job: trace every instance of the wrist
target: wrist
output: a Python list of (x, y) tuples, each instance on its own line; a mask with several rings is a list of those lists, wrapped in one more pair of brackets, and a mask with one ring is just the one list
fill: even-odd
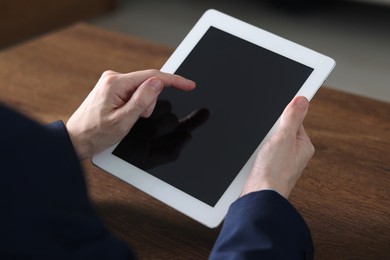
[(89, 147), (91, 146), (85, 138), (82, 138), (82, 133), (77, 133), (79, 132), (75, 131), (70, 127), (69, 127), (67, 123), (66, 127), (68, 132), (69, 137), (71, 141), (75, 151), (79, 159), (82, 160), (86, 159), (90, 157), (90, 151)]
[(271, 190), (276, 192), (286, 199), (288, 199), (292, 189), (287, 185), (283, 185), (282, 183), (275, 182), (267, 180), (263, 180), (265, 181), (257, 182), (248, 182), (246, 183), (240, 196), (241, 197), (253, 192), (255, 192), (267, 190)]

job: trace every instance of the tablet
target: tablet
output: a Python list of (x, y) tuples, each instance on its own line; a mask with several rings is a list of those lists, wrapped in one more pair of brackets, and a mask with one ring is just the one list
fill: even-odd
[(305, 96), (310, 100), (328, 76), (335, 64), (333, 59), (215, 10), (208, 10), (200, 19), (167, 61), (160, 71), (178, 74), (195, 81), (197, 86), (193, 91), (185, 92), (167, 87), (161, 94), (151, 118), (140, 119), (125, 138), (120, 142), (107, 150), (93, 157), (94, 164), (199, 222), (211, 228), (220, 225), (230, 206), (239, 196), (257, 151), (272, 133), (284, 108), (297, 95)]

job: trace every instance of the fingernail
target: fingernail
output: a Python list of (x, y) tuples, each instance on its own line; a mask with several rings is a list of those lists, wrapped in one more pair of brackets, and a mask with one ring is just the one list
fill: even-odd
[(194, 85), (195, 87), (196, 83), (195, 82), (189, 79), (186, 79), (186, 80), (190, 85)]
[(304, 97), (299, 97), (298, 99), (297, 97), (296, 104), (297, 106), (304, 110), (305, 109), (308, 107), (308, 100)]
[(192, 89), (196, 87), (196, 83), (193, 81), (182, 76), (175, 74), (174, 75), (183, 83), (181, 84), (185, 84), (189, 89)]
[(162, 90), (163, 86), (161, 81), (157, 79), (152, 79), (149, 84), (152, 89), (157, 93), (160, 93)]

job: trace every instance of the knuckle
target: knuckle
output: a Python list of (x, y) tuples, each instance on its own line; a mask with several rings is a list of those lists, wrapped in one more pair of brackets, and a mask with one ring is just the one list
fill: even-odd
[(104, 78), (110, 75), (115, 74), (115, 72), (111, 70), (106, 70), (102, 73), (101, 78)]
[(111, 70), (107, 70), (105, 71), (104, 71), (101, 77), (101, 78), (104, 82), (104, 83), (108, 85), (112, 85), (117, 79), (120, 74)]
[(156, 69), (149, 69), (145, 71), (149, 74), (150, 74), (154, 75), (159, 73), (160, 71)]
[(309, 139), (306, 144), (305, 151), (308, 158), (309, 159), (310, 159), (314, 156), (315, 152), (315, 148), (311, 141)]
[(309, 150), (310, 154), (310, 157), (313, 157), (315, 153), (315, 149), (314, 145), (310, 142), (310, 146)]
[(146, 69), (148, 70), (144, 70), (144, 74), (147, 75), (148, 78), (153, 77), (160, 77), (162, 75), (160, 70), (154, 69)]

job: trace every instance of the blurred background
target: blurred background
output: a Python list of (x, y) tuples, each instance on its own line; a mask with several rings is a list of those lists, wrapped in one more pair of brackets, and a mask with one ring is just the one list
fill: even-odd
[(69, 25), (79, 21), (84, 21), (106, 29), (142, 38), (175, 48), (181, 41), (204, 12), (211, 8), (221, 11), (261, 28), (281, 36), (334, 58), (338, 64), (325, 84), (330, 87), (383, 101), (390, 102), (390, 0), (287, 0), (175, 0), (49, 0), (0, 0), (0, 49), (6, 49), (43, 34)]

